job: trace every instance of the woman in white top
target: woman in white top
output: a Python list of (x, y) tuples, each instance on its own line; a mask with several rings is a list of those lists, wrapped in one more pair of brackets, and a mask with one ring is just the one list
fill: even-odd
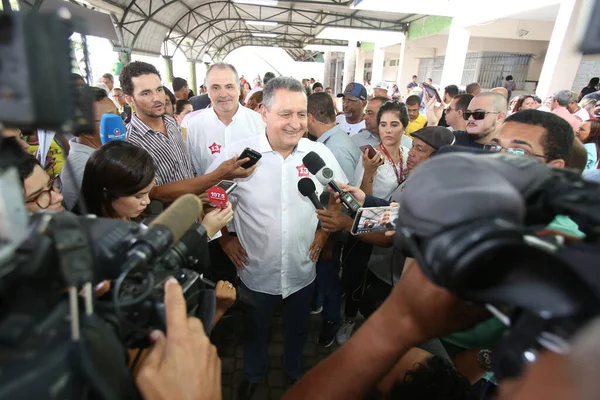
[(380, 144), (376, 146), (377, 152), (373, 158), (369, 158), (367, 150), (363, 155), (362, 162), (357, 167), (353, 181), (366, 193), (380, 198), (389, 199), (394, 191), (406, 178), (407, 161), (409, 149), (400, 144), (409, 120), (407, 109), (404, 104), (396, 101), (388, 101), (381, 106), (377, 116), (379, 128)]
[(577, 138), (584, 144), (588, 154), (587, 164), (585, 169), (598, 169), (598, 152), (600, 148), (600, 120), (588, 120), (582, 124), (576, 134)]

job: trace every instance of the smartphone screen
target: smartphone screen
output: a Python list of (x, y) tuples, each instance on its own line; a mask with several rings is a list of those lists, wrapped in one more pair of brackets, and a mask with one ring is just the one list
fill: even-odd
[(398, 217), (399, 211), (399, 207), (386, 206), (384, 207), (380, 207), (362, 208), (357, 212), (351, 232), (351, 234), (356, 235), (377, 232), (383, 232), (396, 229), (395, 221)]
[(235, 182), (227, 180), (221, 180), (216, 186), (220, 187), (225, 190), (226, 193), (229, 194), (237, 187), (237, 184)]

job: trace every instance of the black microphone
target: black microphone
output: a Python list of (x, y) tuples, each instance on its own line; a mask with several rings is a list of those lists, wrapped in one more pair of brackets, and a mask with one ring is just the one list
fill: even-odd
[(304, 177), (298, 181), (298, 189), (300, 193), (304, 196), (308, 197), (313, 204), (316, 209), (325, 209), (321, 203), (317, 197), (316, 192), (316, 187), (313, 181), (309, 178)]
[(340, 200), (349, 212), (354, 217), (361, 206), (351, 194), (344, 191), (337, 185), (334, 179), (335, 178), (333, 170), (332, 170), (326, 166), (322, 158), (315, 152), (311, 151), (303, 159), (303, 164), (317, 179), (322, 185), (327, 185), (339, 194)]

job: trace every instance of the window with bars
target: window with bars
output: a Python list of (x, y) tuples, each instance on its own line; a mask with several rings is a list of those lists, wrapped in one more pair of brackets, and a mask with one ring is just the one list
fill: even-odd
[[(527, 76), (529, 62), (531, 58), (531, 54), (500, 53), (502, 52), (478, 52), (476, 53), (468, 53), (465, 60), (461, 85), (464, 86), (472, 82), (479, 82), (482, 88), (490, 88), (502, 86), (504, 78), (508, 75), (512, 75), (515, 83), (516, 90), (523, 89)], [(443, 68), (444, 56), (439, 56), (435, 57), (428, 57), (420, 59), (418, 75), (422, 79), (431, 77), (434, 83), (440, 83)]]

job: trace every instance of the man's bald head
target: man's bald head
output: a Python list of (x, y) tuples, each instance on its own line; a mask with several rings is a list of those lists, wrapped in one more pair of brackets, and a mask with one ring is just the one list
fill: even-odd
[[(504, 95), (498, 92), (491, 91), (489, 92), (483, 92), (473, 98), (476, 99), (486, 99), (490, 101), (493, 106), (493, 111), (500, 112), (506, 112), (507, 107), (506, 98)], [(502, 89), (507, 90), (502, 88), (495, 88), (498, 89)]]
[(509, 94), (507, 89), (503, 87), (498, 87), (491, 89), (491, 92), (497, 93), (502, 95), (504, 97), (505, 101), (509, 99), (508, 98)]

